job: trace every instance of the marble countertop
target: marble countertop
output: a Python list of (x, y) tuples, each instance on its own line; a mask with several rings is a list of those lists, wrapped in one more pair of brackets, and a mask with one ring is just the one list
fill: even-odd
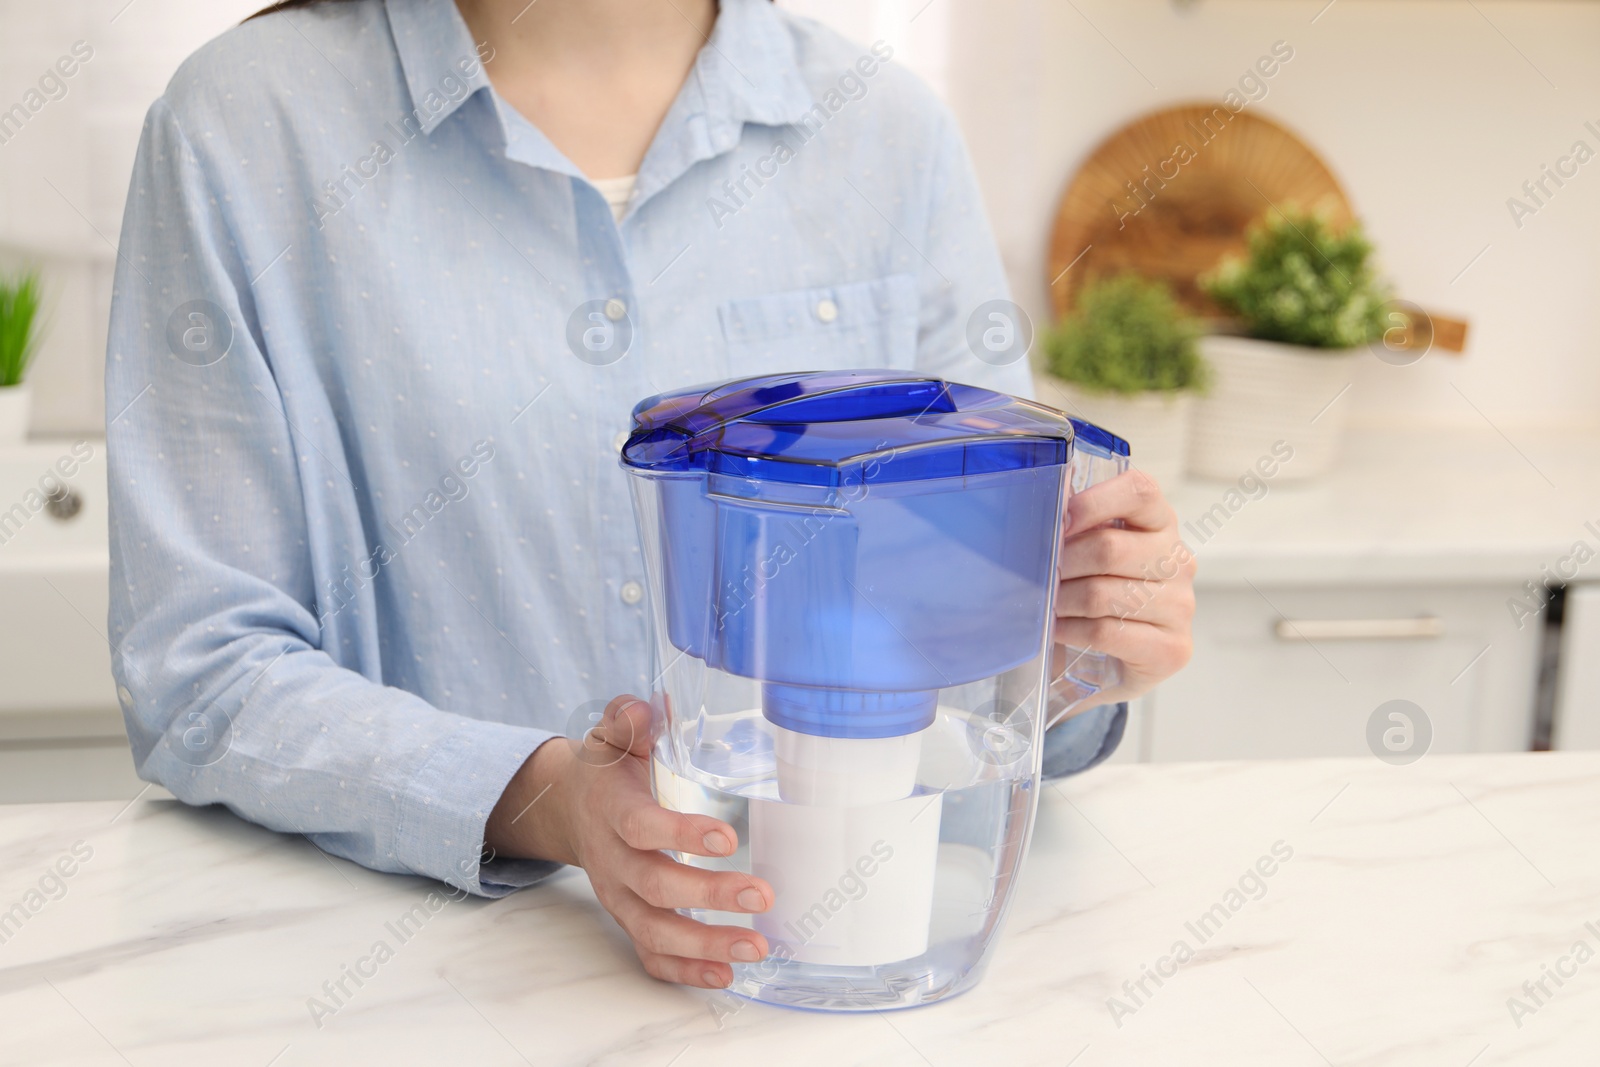
[[(1199, 586), (1243, 586), (1244, 582), (1305, 585), (1354, 583), (1542, 581), (1541, 567), (1555, 568), (1580, 540), (1600, 558), (1600, 432), (1569, 428), (1527, 429), (1483, 427), (1349, 428), (1339, 464), (1323, 478), (1300, 485), (1269, 479), (1264, 486), (1221, 482), (1188, 482), (1167, 488), (1185, 526), (1183, 535), (1200, 557)], [(1590, 578), (1600, 576), (1600, 560), (1581, 569)]]
[[(1075, 1065), (1399, 1065), (1594, 1064), (1600, 1043), (1600, 753), (1431, 757), (1402, 768), (1366, 760), (1108, 766), (1043, 790), (1039, 824), (1015, 908), (983, 984), (955, 1001), (909, 1012), (834, 1016), (788, 1011), (649, 981), (576, 870), (501, 901), (445, 901), (402, 941), (390, 927), (440, 886), (420, 879), (379, 875), (324, 855), (303, 839), (260, 830), (219, 809), (189, 809), (169, 800), (0, 807), (0, 915), (17, 903), (28, 914), (0, 930), (0, 1063), (99, 1065), (515, 1064), (698, 1065), (807, 1064), (941, 1067), (981, 1063)], [(309, 1000), (383, 940), (392, 951), (337, 1010), (314, 1020)]]

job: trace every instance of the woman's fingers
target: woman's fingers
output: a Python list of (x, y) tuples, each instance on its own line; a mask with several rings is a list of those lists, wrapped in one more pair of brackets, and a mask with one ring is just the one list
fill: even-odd
[(1129, 527), (1145, 530), (1160, 530), (1176, 526), (1176, 516), (1155, 481), (1142, 471), (1130, 470), (1105, 482), (1094, 485), (1070, 497), (1067, 510), (1068, 532), (1085, 531), (1115, 519), (1122, 519)]
[(647, 973), (658, 980), (701, 988), (716, 989), (726, 988), (732, 981), (731, 967), (725, 963), (652, 953), (635, 944), (635, 950)]
[(1170, 627), (1185, 625), (1192, 619), (1195, 605), (1192, 587), (1184, 583), (1147, 582), (1104, 576), (1088, 576), (1059, 582), (1054, 611), (1059, 618), (1108, 618), (1134, 620)]
[(740, 927), (707, 925), (670, 910), (654, 906), (624, 887), (607, 906), (640, 950), (654, 955), (679, 957), (699, 961), (726, 962), (756, 962), (765, 956), (768, 950), (765, 938), (754, 930)]
[(597, 726), (591, 731), (612, 748), (638, 756), (648, 756), (655, 741), (655, 718), (653, 708), (645, 701), (636, 697), (625, 695), (613, 699), (606, 707)]
[(706, 925), (677, 912), (677, 908), (752, 914), (770, 908), (775, 894), (766, 881), (744, 872), (706, 870), (675, 862), (664, 851), (711, 857), (730, 857), (738, 848), (737, 834), (728, 823), (706, 815), (681, 813), (661, 807), (651, 793), (646, 761), (652, 741), (653, 710), (641, 700), (624, 696), (610, 703), (593, 733), (600, 748), (617, 756), (604, 761), (580, 760), (572, 769), (577, 784), (570, 802), (582, 847), (576, 849), (601, 902), (629, 936), (648, 973), (663, 980), (708, 988), (725, 988), (733, 978), (729, 963), (758, 961), (768, 953), (768, 941), (751, 928)]
[(772, 904), (773, 892), (765, 881), (743, 872), (706, 870), (677, 862), (662, 853), (633, 851), (625, 860), (622, 875), (623, 881), (648, 904), (660, 908), (697, 908), (719, 911), (753, 913), (765, 911)]
[(1071, 649), (1105, 653), (1121, 661), (1127, 670), (1138, 677), (1165, 678), (1186, 664), (1192, 653), (1192, 642), (1187, 628), (1170, 629), (1145, 622), (1108, 617), (1095, 618), (1060, 618), (1055, 621), (1054, 641)]
[(1170, 531), (1150, 531), (1101, 527), (1066, 538), (1058, 563), (1058, 576), (1063, 580), (1092, 576), (1105, 576), (1146, 581), (1168, 581), (1193, 571), (1193, 553)]
[(1194, 554), (1179, 536), (1176, 516), (1154, 481), (1140, 471), (1131, 471), (1071, 496), (1067, 509), (1068, 532), (1060, 551), (1054, 639), (1071, 650), (1105, 653), (1123, 662), (1122, 683), (1099, 695), (1109, 703), (1141, 694), (1182, 667), (1192, 655), (1191, 621), (1194, 613), (1193, 579), (1197, 567)]
[(725, 857), (737, 850), (737, 835), (728, 824), (708, 816), (683, 814), (661, 807), (651, 795), (647, 784), (629, 775), (617, 775), (616, 787), (603, 795), (604, 816), (609, 826), (632, 849), (649, 851), (668, 850), (709, 857)]
[(738, 848), (737, 834), (728, 823), (706, 815), (681, 813), (660, 806), (651, 793), (646, 762), (655, 738), (656, 713), (648, 703), (626, 695), (612, 701), (582, 746), (585, 757), (574, 763), (572, 795), (568, 798), (580, 862), (587, 869), (600, 901), (627, 933), (648, 973), (662, 980), (708, 988), (725, 988), (733, 978), (729, 963), (759, 961), (769, 951), (765, 938), (750, 928), (705, 925), (674, 910), (692, 909), (751, 914), (770, 908), (775, 894), (768, 883), (745, 872), (706, 870), (673, 861), (664, 851), (710, 857), (730, 857)]

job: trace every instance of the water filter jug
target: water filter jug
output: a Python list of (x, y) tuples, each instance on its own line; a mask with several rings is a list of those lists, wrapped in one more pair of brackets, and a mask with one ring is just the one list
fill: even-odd
[(885, 371), (829, 371), (763, 376), (654, 396), (638, 404), (621, 459), (632, 480), (648, 581), (657, 659), (651, 700), (662, 726), (651, 767), (654, 791), (665, 807), (723, 818), (740, 834), (739, 852), (723, 859), (678, 856), (699, 867), (748, 871), (772, 883), (776, 903), (760, 916), (692, 911), (703, 922), (752, 926), (769, 939), (768, 959), (734, 966), (733, 991), (766, 1002), (826, 1010), (878, 1010), (934, 1002), (974, 985), (1006, 912), (1035, 812), (1044, 729), (1052, 712), (1086, 700), (1115, 678), (1116, 662), (1092, 650), (1051, 650), (1053, 599), (1066, 496), (1126, 469), (1128, 446), (1114, 435), (1039, 404), (926, 376)]

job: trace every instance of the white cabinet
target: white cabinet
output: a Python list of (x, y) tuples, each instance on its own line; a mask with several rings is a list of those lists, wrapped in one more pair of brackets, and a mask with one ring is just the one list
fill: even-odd
[[(1418, 424), (1402, 426), (1352, 425), (1338, 466), (1313, 483), (1245, 485), (1192, 481), (1174, 486), (1170, 495), (1185, 538), (1199, 557), (1194, 660), (1144, 701), (1135, 758), (1174, 760), (1370, 755), (1365, 727), (1379, 704), (1398, 699), (1416, 703), (1430, 719), (1435, 753), (1527, 750), (1532, 740), (1546, 618), (1525, 587), (1559, 579), (1570, 589), (1564, 662), (1564, 721), (1555, 722), (1556, 744), (1600, 747), (1600, 601), (1581, 588), (1600, 583), (1600, 434), (1589, 428), (1551, 426), (1510, 440), (1492, 426)], [(1310, 643), (1278, 631), (1280, 615), (1299, 622)], [(1514, 601), (1532, 604), (1521, 626), (1507, 603)], [(1418, 635), (1417, 619), (1435, 620)]]
[(1600, 749), (1600, 583), (1581, 583), (1568, 588), (1562, 629), (1561, 664), (1555, 707), (1553, 747), (1561, 750)]
[[(0, 452), (0, 689), (0, 803), (126, 798), (140, 791), (116, 696), (106, 635), (108, 595), (107, 502), (104, 443), (41, 442)], [(67, 486), (74, 506), (67, 511), (10, 507), (53, 484)], [(64, 481), (48, 482), (46, 475), (69, 472)]]
[(1396, 698), (1412, 701), (1429, 717), (1433, 735), (1430, 752), (1524, 751), (1531, 737), (1543, 616), (1517, 626), (1506, 600), (1521, 593), (1513, 584), (1304, 587), (1263, 585), (1198, 589), (1193, 662), (1146, 699), (1138, 742), (1144, 756), (1155, 761), (1366, 755), (1368, 719), (1379, 705)]
[(30, 714), (0, 713), (0, 804), (126, 799), (138, 794), (146, 785), (138, 779), (119, 711), (53, 712)]

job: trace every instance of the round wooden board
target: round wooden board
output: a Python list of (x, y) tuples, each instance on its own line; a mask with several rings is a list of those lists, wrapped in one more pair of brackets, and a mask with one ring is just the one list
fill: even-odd
[(1047, 262), (1052, 306), (1058, 317), (1071, 310), (1080, 287), (1092, 276), (1130, 272), (1167, 282), (1182, 305), (1208, 320), (1223, 316), (1198, 288), (1195, 279), (1229, 253), (1243, 252), (1247, 227), (1268, 212), (1293, 206), (1325, 211), (1336, 226), (1351, 219), (1351, 207), (1333, 174), (1319, 156), (1286, 128), (1250, 112), (1231, 113), (1224, 105), (1192, 104), (1150, 113), (1115, 132), (1094, 150), (1068, 186), (1058, 208)]

